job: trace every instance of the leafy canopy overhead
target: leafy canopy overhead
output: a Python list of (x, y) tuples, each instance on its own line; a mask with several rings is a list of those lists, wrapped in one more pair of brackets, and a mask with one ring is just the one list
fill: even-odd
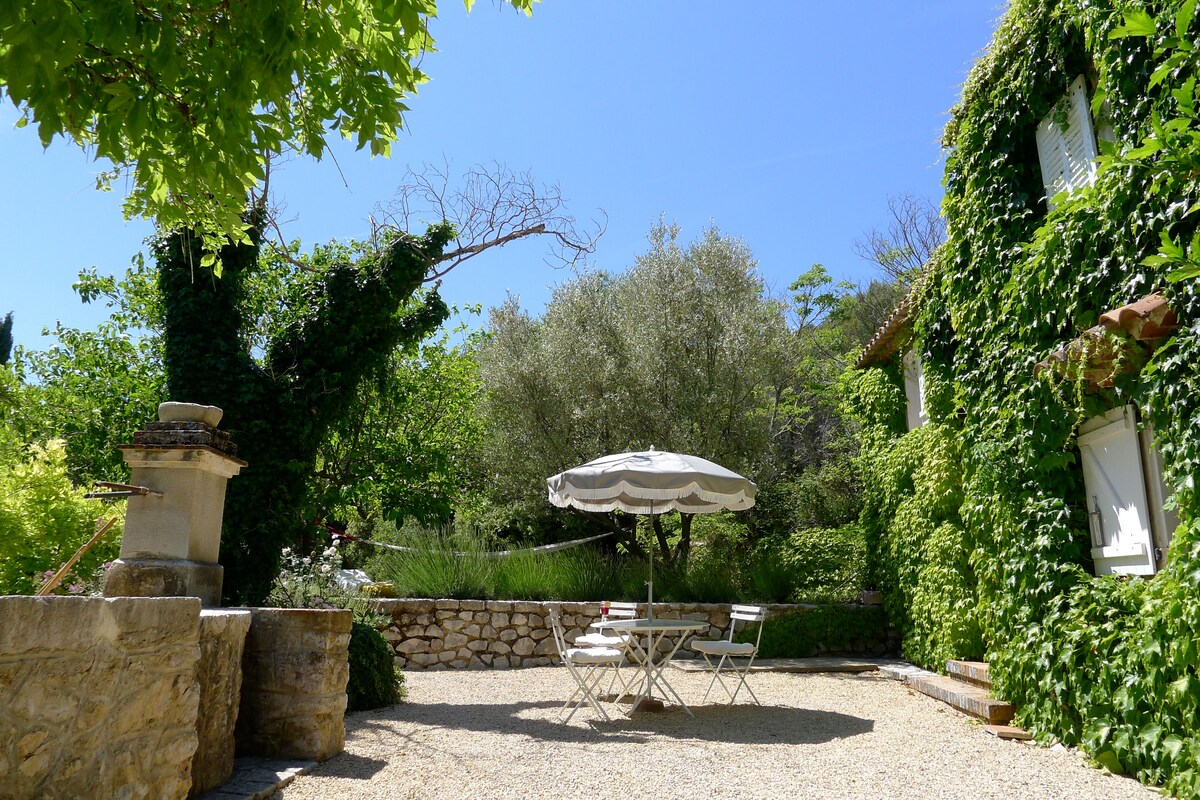
[[(18, 126), (35, 123), (44, 147), (60, 134), (116, 166), (97, 181), (102, 189), (127, 171), (132, 177), (124, 208), (127, 216), (154, 217), (165, 232), (188, 227), (205, 237), (208, 264), (223, 237), (246, 242), (243, 215), (247, 195), (265, 178), (269, 154), (290, 150), (322, 157), (329, 131), (336, 131), (385, 156), (403, 123), (404, 98), (427, 78), (418, 66), (421, 56), (434, 48), (427, 21), (437, 15), (436, 0), (184, 0), (99, 0), (79, 4), (60, 0), (27, 0), (0, 5), (0, 90), (23, 114)], [(512, 6), (529, 14), (534, 0), (508, 0)]]

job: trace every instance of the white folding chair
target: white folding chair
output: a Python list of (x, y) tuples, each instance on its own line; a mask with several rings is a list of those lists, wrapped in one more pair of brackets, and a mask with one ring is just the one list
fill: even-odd
[[(729, 704), (733, 703), (741, 688), (745, 687), (757, 704), (762, 705), (746, 681), (746, 677), (758, 651), (766, 609), (758, 606), (735, 605), (731, 606), (731, 619), (728, 639), (712, 641), (708, 640), (692, 640), (690, 647), (703, 656), (708, 666), (714, 673), (702, 702), (706, 700), (714, 684), (719, 683), (729, 696)], [(759, 623), (758, 635), (754, 644), (746, 643), (736, 643), (732, 641), (738, 620)], [(739, 682), (732, 693), (721, 677), (721, 670), (727, 663), (729, 668), (726, 675), (731, 671)], [(735, 658), (748, 658), (744, 666), (738, 667)], [(719, 656), (719, 660), (715, 666), (710, 657)]]
[[(640, 656), (642, 650), (635, 637), (629, 634), (613, 631), (607, 632), (601, 624), (593, 624), (597, 632), (580, 635), (574, 641), (574, 646), (593, 647), (609, 647), (620, 650), (632, 663), (638, 663), (636, 656)], [(609, 608), (608, 618), (637, 618), (637, 602), (612, 602)], [(622, 687), (622, 694), (628, 692), (628, 683), (620, 673), (621, 664), (613, 666), (613, 675), (606, 693), (611, 695), (614, 687), (619, 680)]]
[[(558, 608), (551, 606), (548, 611), (556, 647), (561, 660), (576, 683), (577, 689), (567, 700), (560, 711), (559, 718), (568, 723), (576, 710), (586, 702), (606, 720), (611, 719), (595, 698), (595, 690), (607, 667), (619, 666), (625, 657), (622, 651), (611, 647), (567, 647)], [(561, 715), (569, 707), (570, 711), (564, 720)]]

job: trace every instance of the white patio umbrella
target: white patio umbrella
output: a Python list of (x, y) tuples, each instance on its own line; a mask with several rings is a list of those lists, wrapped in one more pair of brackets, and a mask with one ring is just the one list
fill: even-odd
[[(724, 510), (746, 510), (754, 505), (756, 486), (752, 481), (715, 463), (699, 457), (651, 449), (647, 451), (605, 456), (548, 478), (549, 502), (559, 507), (573, 507), (584, 511), (605, 512), (619, 509), (628, 513), (653, 515), (669, 511), (685, 513), (706, 513)], [(653, 543), (650, 548), (649, 614), (652, 618), (653, 586)]]

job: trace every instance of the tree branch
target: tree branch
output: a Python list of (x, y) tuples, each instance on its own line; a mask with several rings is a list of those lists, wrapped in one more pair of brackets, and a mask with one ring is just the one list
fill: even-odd
[(497, 163), (471, 168), (452, 186), (449, 162), (439, 166), (425, 165), (418, 171), (410, 169), (392, 204), (376, 209), (379, 215), (399, 230), (411, 230), (433, 220), (445, 221), (454, 227), (454, 238), (446, 253), (430, 259), (426, 282), (438, 279), (462, 263), (489, 249), (534, 236), (549, 236), (554, 246), (548, 262), (566, 266), (572, 265), (594, 252), (596, 243), (605, 230), (607, 218), (602, 223), (596, 222), (586, 231), (581, 231), (574, 218), (563, 212), (565, 203), (557, 186), (538, 186), (527, 173), (516, 173)]

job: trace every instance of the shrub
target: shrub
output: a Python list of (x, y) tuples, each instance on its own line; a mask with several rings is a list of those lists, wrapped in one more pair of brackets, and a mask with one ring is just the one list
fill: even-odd
[(867, 549), (863, 529), (857, 525), (847, 525), (839, 528), (803, 528), (795, 531), (779, 546), (778, 559), (786, 568), (786, 572), (794, 581), (789, 599), (793, 602), (845, 602), (853, 599), (865, 586)]
[(374, 627), (363, 622), (353, 622), (349, 646), (349, 679), (347, 689), (348, 702), (347, 710), (352, 711), (368, 710), (397, 704), (403, 700), (405, 693), (404, 676), (395, 663), (393, 650), (382, 634)]
[[(848, 650), (854, 642), (886, 641), (886, 616), (880, 607), (857, 608), (833, 605), (828, 605), (766, 617), (757, 657), (764, 658), (801, 658), (813, 655), (821, 644), (829, 651)], [(758, 623), (751, 623), (734, 635), (734, 642), (754, 642), (758, 634)]]
[[(52, 440), (43, 447), (31, 446), (27, 460), (10, 467), (0, 466), (0, 594), (30, 594), (36, 591), (46, 572), (55, 570), (93, 536), (97, 519), (106, 516), (124, 516), (119, 506), (115, 509), (97, 500), (84, 500), (84, 491), (75, 487), (68, 476), (65, 443), (60, 440)], [(119, 523), (84, 555), (62, 583), (70, 591), (81, 593), (99, 577), (102, 564), (116, 557), (119, 551), (120, 529)]]

